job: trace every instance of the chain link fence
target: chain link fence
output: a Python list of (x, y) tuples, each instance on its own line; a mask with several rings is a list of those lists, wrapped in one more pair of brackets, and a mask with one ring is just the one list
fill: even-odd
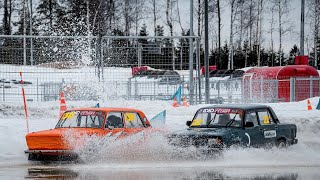
[[(203, 103), (205, 99), (205, 79), (200, 74), (199, 48), (198, 37), (129, 37), (122, 36), (96, 37), (78, 36), (80, 37), (44, 36), (40, 37), (34, 36), (6, 36), (0, 35), (0, 101), (16, 102), (22, 100), (19, 71), (23, 73), (24, 85), (27, 101), (50, 101), (57, 100), (60, 91), (64, 91), (67, 100), (92, 100), (115, 99), (120, 98), (134, 100), (166, 100), (172, 96), (181, 85), (182, 88), (182, 96), (186, 96), (189, 100), (194, 94), (194, 104)], [(210, 103), (239, 103), (296, 101), (320, 95), (319, 78), (312, 78), (275, 80), (253, 79), (249, 75), (238, 78), (228, 77), (213, 77), (209, 79), (210, 91)], [(189, 71), (189, 54), (191, 38), (195, 44), (192, 66), (193, 71)]]
[[(176, 91), (177, 85), (190, 86), (189, 56), (190, 40), (192, 38), (194, 45), (198, 37), (128, 37), (123, 36), (101, 37), (91, 37), (81, 36), (77, 37), (59, 36), (8, 36), (0, 35), (0, 63), (1, 67), (0, 74), (1, 101), (21, 101), (21, 93), (19, 72), (23, 72), (23, 77), (27, 100), (30, 101), (44, 101), (57, 100), (60, 90), (65, 91), (67, 100), (92, 100), (104, 98), (113, 99), (119, 98), (132, 99), (165, 99)], [(137, 73), (132, 70), (138, 67), (147, 67), (149, 73), (145, 74), (141, 74), (138, 69)], [(198, 57), (196, 45), (194, 49), (194, 59)], [(198, 77), (197, 71), (192, 71), (192, 77)], [(196, 67), (195, 60), (192, 66)], [(186, 94), (190, 96), (189, 90)]]

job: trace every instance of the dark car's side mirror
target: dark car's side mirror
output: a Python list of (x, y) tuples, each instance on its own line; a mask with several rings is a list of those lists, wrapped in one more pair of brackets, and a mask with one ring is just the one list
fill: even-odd
[(188, 126), (190, 126), (192, 122), (193, 121), (187, 121), (186, 124)]
[(245, 127), (254, 127), (254, 123), (252, 122), (246, 122), (245, 125)]

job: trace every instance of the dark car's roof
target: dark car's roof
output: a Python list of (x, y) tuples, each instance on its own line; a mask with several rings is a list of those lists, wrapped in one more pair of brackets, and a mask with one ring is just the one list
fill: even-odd
[(269, 108), (270, 107), (266, 105), (256, 104), (223, 104), (219, 105), (215, 105), (206, 107), (203, 108), (233, 108), (246, 110), (253, 109), (265, 108)]

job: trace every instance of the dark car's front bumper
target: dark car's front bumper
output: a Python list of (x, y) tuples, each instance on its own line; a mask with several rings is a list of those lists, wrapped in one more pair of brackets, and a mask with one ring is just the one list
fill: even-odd
[(190, 147), (194, 147), (199, 148), (210, 151), (215, 151), (223, 149), (224, 147), (223, 143), (220, 140), (220, 143), (216, 143), (216, 139), (218, 138), (222, 139), (219, 137), (200, 136), (196, 136), (178, 135), (173, 135), (168, 137), (169, 143), (170, 144), (174, 146), (185, 148)]

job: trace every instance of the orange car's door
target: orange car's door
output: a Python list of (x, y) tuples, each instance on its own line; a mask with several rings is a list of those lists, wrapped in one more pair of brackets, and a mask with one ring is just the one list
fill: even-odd
[(123, 115), (124, 122), (125, 124), (125, 128), (122, 134), (122, 137), (125, 137), (134, 135), (146, 129), (146, 128), (141, 118), (137, 112), (124, 112)]
[(124, 124), (122, 112), (108, 112), (105, 125), (104, 127), (105, 129), (105, 135), (117, 138), (118, 137), (124, 132), (125, 126)]

